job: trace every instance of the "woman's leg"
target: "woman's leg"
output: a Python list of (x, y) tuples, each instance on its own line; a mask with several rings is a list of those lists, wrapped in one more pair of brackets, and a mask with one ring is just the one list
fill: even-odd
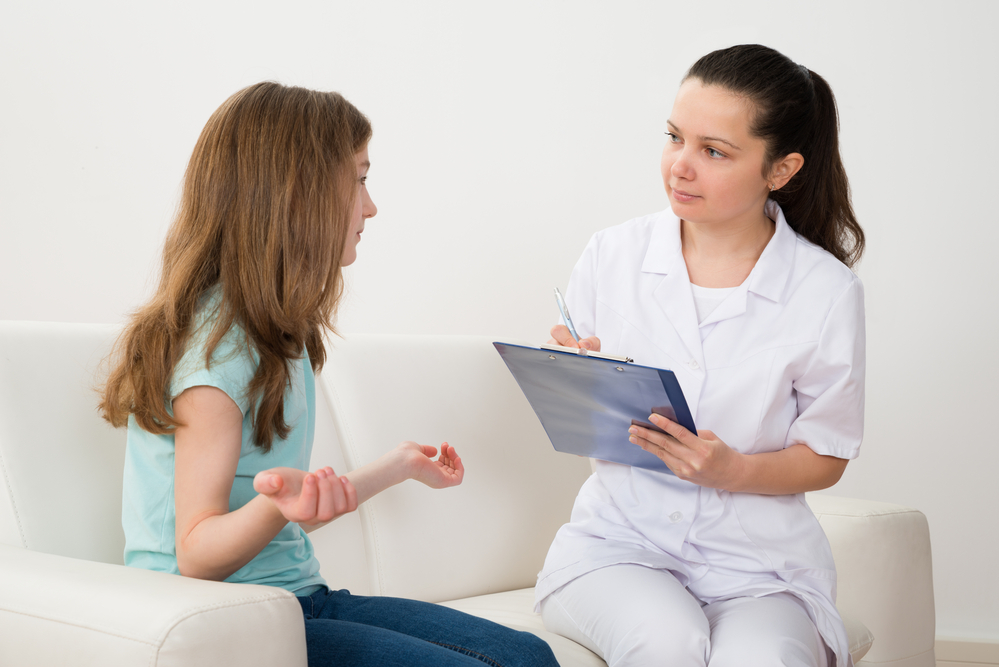
[(557, 667), (558, 663), (546, 642), (530, 633), (516, 631), (501, 625), (438, 605), (398, 598), (353, 596), (345, 591), (330, 592), (323, 590), (307, 598), (299, 598), (305, 612), (309, 665), (443, 665), (492, 665), (496, 667)]
[(702, 666), (706, 664), (709, 647), (709, 624), (697, 600), (689, 594), (670, 572), (636, 565), (625, 564), (606, 567), (586, 574), (557, 590), (542, 603), (542, 617), (547, 630), (567, 637), (588, 648), (605, 660), (610, 667), (665, 665)]
[(786, 592), (759, 598), (740, 598), (713, 603), (704, 607), (704, 612), (711, 625), (711, 650), (708, 664), (713, 667), (826, 667), (826, 652), (825, 645), (799, 599)]

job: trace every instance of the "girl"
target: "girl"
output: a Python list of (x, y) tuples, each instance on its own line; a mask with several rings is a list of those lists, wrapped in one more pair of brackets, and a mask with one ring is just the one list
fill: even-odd
[[(551, 547), (535, 593), (547, 628), (589, 647), (612, 665), (815, 666), (852, 665), (845, 631), (835, 606), (835, 570), (829, 546), (802, 493), (834, 485), (861, 444), (864, 400), (864, 312), (862, 285), (850, 268), (862, 254), (864, 237), (851, 208), (847, 179), (839, 156), (836, 106), (829, 86), (820, 76), (771, 49), (753, 44), (710, 53), (693, 65), (681, 85), (670, 117), (661, 168), (670, 209), (595, 234), (572, 274), (567, 297), (583, 347), (630, 355), (639, 363), (673, 369), (700, 429), (696, 434), (657, 414), (648, 418), (667, 435), (636, 426), (620, 436), (661, 458), (674, 476), (602, 461), (578, 494), (570, 522), (560, 529)], [(561, 324), (551, 334), (560, 345), (577, 345)]]
[(180, 211), (166, 241), (160, 286), (151, 301), (135, 315), (119, 341), (120, 353), (104, 389), (100, 410), (111, 424), (128, 427), (123, 510), (127, 565), (205, 579), (279, 586), (296, 593), (304, 611), (309, 665), (555, 665), (550, 648), (539, 638), (432, 604), (389, 598), (365, 598), (328, 590), (306, 533), (332, 521), (388, 487), (411, 478), (438, 489), (461, 484), (464, 468), (453, 446), (433, 447), (406, 441), (370, 465), (339, 478), (328, 466), (308, 474), (316, 410), (314, 376), (325, 360), (323, 333), (331, 327), (343, 288), (341, 269), (354, 261), (366, 220), (377, 213), (365, 186), (371, 127), (365, 117), (340, 95), (263, 82), (236, 93), (213, 114), (199, 138), (187, 170)]

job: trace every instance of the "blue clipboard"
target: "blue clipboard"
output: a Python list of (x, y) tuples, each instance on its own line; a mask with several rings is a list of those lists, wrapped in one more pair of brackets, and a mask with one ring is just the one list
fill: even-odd
[(554, 448), (559, 451), (673, 474), (661, 460), (628, 440), (628, 429), (633, 423), (658, 431), (662, 430), (646, 421), (652, 412), (668, 417), (696, 434), (696, 428), (679, 384), (673, 371), (572, 352), (495, 342), (496, 348), (539, 418)]

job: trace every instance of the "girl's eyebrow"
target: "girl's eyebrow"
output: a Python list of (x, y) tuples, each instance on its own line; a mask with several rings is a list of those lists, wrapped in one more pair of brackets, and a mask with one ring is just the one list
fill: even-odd
[[(703, 142), (711, 142), (709, 141), (719, 142), (727, 145), (736, 150), (742, 150), (740, 147), (729, 141), (720, 137), (702, 136), (698, 136), (697, 139)], [(674, 130), (682, 134), (675, 124), (671, 121), (667, 119), (667, 124)]]

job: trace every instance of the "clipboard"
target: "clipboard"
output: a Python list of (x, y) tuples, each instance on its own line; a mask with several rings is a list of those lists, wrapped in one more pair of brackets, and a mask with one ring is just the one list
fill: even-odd
[(554, 448), (559, 451), (673, 474), (662, 460), (628, 441), (628, 429), (633, 424), (661, 432), (659, 428), (647, 422), (650, 413), (663, 415), (695, 433), (696, 429), (681, 388), (672, 371), (634, 364), (624, 357), (579, 353), (575, 349), (552, 346), (537, 347), (494, 342), (496, 348), (539, 418)]

